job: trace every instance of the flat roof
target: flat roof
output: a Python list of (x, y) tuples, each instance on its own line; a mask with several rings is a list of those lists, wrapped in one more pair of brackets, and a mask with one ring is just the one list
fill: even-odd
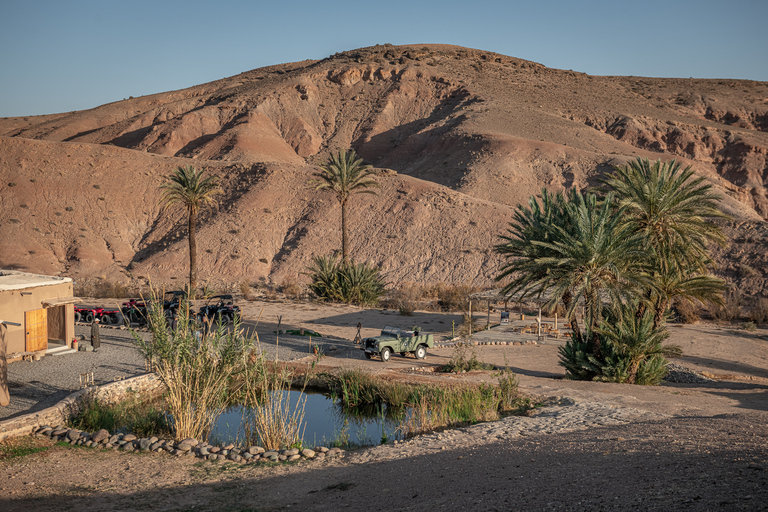
[(54, 285), (73, 281), (72, 278), (67, 277), (49, 276), (34, 274), (20, 271), (0, 269), (0, 291), (18, 290), (35, 287)]

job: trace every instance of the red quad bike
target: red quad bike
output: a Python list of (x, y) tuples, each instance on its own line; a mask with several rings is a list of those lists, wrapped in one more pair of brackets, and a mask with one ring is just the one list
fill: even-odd
[(99, 319), (101, 323), (106, 325), (113, 324), (117, 324), (119, 320), (120, 311), (98, 307), (90, 307), (82, 305), (75, 305), (75, 321), (80, 322), (91, 323), (95, 318)]

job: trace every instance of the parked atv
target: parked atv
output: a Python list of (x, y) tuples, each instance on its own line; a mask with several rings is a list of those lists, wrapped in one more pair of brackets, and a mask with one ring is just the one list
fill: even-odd
[(137, 323), (143, 325), (147, 323), (148, 311), (147, 304), (143, 301), (135, 299), (130, 299), (129, 301), (122, 304), (121, 310), (124, 320), (129, 326), (133, 323)]
[(187, 295), (186, 291), (175, 290), (177, 291), (170, 291), (165, 293), (165, 298), (163, 304), (164, 315), (169, 325), (171, 324), (174, 318), (178, 316), (178, 309), (182, 300), (186, 299)]
[(92, 307), (81, 305), (75, 305), (75, 322), (82, 322), (91, 323), (95, 318), (99, 319), (101, 323), (106, 325), (119, 323), (120, 319), (120, 311), (116, 310), (110, 310), (100, 307)]
[(218, 323), (227, 324), (231, 322), (239, 322), (241, 317), (241, 311), (240, 307), (233, 304), (233, 295), (218, 295), (209, 298), (206, 304), (200, 308), (198, 315), (198, 320), (202, 322), (207, 317), (211, 323)]
[(380, 336), (363, 339), (361, 350), (364, 350), (366, 359), (370, 359), (375, 355), (381, 356), (381, 360), (385, 362), (389, 360), (392, 353), (398, 353), (404, 357), (409, 353), (413, 353), (417, 359), (424, 359), (426, 356), (426, 349), (434, 347), (434, 339), (432, 334), (421, 334), (420, 330), (403, 330), (395, 327), (386, 326), (381, 332)]

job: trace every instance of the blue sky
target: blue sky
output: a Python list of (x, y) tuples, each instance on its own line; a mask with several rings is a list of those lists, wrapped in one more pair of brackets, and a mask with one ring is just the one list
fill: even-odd
[(174, 1), (0, 0), (0, 117), (44, 114), (85, 109), (125, 98), (184, 88), (271, 64), (323, 58), (337, 52), (383, 43), (402, 44), (443, 43), (476, 48), (539, 62), (547, 66), (599, 75), (620, 75), (768, 80), (768, 0), (569, 1), (565, 0), (386, 1), (380, 2), (325, 0), (221, 1)]

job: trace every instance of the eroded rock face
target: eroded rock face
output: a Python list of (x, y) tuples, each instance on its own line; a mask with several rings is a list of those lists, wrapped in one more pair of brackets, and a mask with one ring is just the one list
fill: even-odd
[[(502, 263), (492, 248), (506, 228), (515, 207), (545, 187), (554, 191), (590, 187), (615, 165), (640, 157), (682, 160), (708, 179), (723, 196), (723, 209), (738, 220), (731, 237), (746, 241), (740, 230), (768, 218), (768, 115), (766, 83), (740, 81), (593, 77), (479, 50), (442, 45), (396, 47), (385, 45), (344, 52), (325, 59), (267, 67), (188, 89), (117, 102), (83, 112), (0, 120), (0, 266), (112, 280), (150, 278), (157, 283), (185, 277), (187, 252), (183, 212), (161, 210), (158, 186), (175, 166), (192, 164), (221, 176), (224, 192), (215, 208), (202, 214), (198, 229), (198, 264), (204, 279), (214, 283), (265, 279), (277, 284), (302, 274), (312, 257), (340, 247), (339, 205), (330, 193), (316, 192), (307, 185), (313, 170), (337, 149), (351, 147), (381, 171), (379, 196), (356, 196), (350, 204), (352, 257), (380, 265), (392, 282), (490, 283)], [(751, 261), (758, 245), (734, 241), (741, 249), (718, 253), (723, 268)]]

